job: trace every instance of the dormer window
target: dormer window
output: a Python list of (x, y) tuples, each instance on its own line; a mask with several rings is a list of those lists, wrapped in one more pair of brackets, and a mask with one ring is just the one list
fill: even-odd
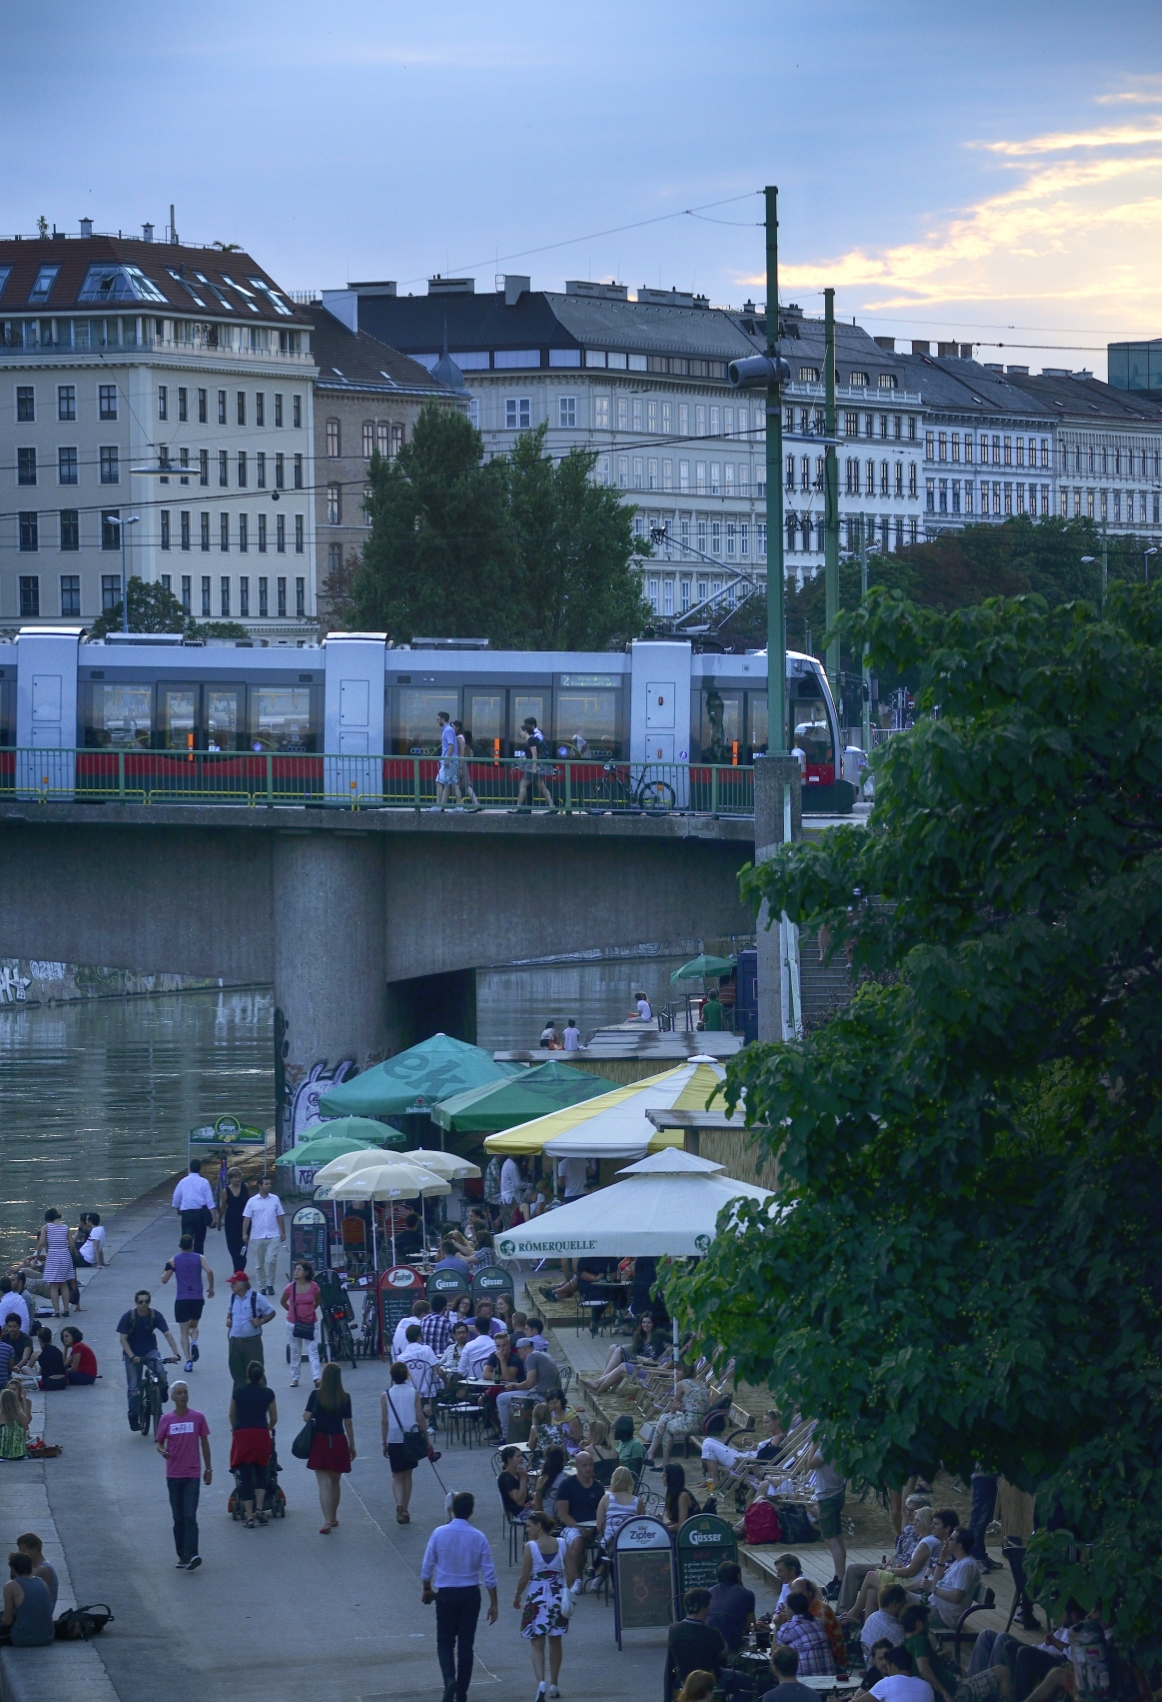
[(807, 382), (814, 383), (819, 381), (820, 374), (818, 368), (811, 366), (800, 366), (798, 376), (800, 382)]
[(849, 387), (854, 388), (867, 388), (869, 381), (867, 372), (852, 371), (849, 375), (848, 382)]
[(37, 275), (29, 295), (29, 305), (42, 305), (47, 302), (53, 285), (60, 269), (59, 265), (47, 265), (39, 268)]
[(878, 375), (877, 383), (880, 390), (895, 390), (898, 386), (898, 380), (896, 375), (892, 373), (882, 372)]

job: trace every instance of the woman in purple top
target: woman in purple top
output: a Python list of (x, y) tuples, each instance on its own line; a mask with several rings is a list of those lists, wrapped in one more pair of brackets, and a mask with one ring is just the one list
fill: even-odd
[[(172, 1277), (176, 1278), (175, 1319), (180, 1327), (182, 1354), (185, 1372), (191, 1372), (199, 1355), (197, 1336), (205, 1299), (214, 1299), (214, 1273), (205, 1258), (193, 1250), (194, 1244), (193, 1235), (181, 1235), (180, 1249), (165, 1266), (162, 1276), (163, 1285)], [(203, 1294), (203, 1273), (208, 1281), (208, 1290)]]

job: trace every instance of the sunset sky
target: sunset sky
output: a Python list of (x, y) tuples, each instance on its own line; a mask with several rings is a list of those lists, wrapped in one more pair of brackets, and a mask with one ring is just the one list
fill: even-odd
[(581, 276), (700, 290), (717, 303), (765, 298), (761, 186), (779, 184), (782, 297), (819, 313), (825, 284), (836, 286), (838, 311), (881, 333), (977, 342), (981, 357), (1104, 371), (1107, 339), (1162, 334), (1162, 7), (1157, 0), (1124, 0), (1108, 13), (1073, 0), (949, 4), (946, 0), (823, 0), (819, 3), (590, 0), (584, 7), (524, 3), (405, 6), (394, 0), (251, 0), (245, 5), (77, 7), (54, 0), (9, 0), (0, 77), (0, 134), (10, 166), (0, 189), (0, 229), (30, 233), (39, 214), (69, 231), (86, 215), (101, 229), (164, 227), (172, 200), (183, 239), (241, 241), (289, 288), (334, 287), (350, 279), (391, 278), (416, 291), (431, 272), (471, 273), (487, 289), (498, 271), (530, 272), (537, 288)]

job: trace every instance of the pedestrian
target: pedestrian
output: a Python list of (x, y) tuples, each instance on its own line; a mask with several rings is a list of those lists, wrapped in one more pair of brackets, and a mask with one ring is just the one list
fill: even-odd
[(168, 1398), (166, 1377), (155, 1334), (162, 1332), (173, 1356), (164, 1363), (178, 1363), (178, 1349), (163, 1315), (152, 1308), (150, 1291), (140, 1290), (136, 1293), (134, 1309), (123, 1314), (117, 1326), (126, 1375), (128, 1400), (128, 1421), (131, 1429), (138, 1429), (142, 1367), (146, 1360), (150, 1363), (160, 1383), (163, 1401)]
[(356, 1453), (350, 1396), (344, 1389), (339, 1365), (329, 1362), (322, 1370), (319, 1388), (310, 1394), (303, 1421), (313, 1421), (313, 1435), (307, 1465), (316, 1475), (324, 1522), (319, 1534), (327, 1534), (339, 1524), (337, 1513), (341, 1489), (341, 1476), (349, 1472)]
[(704, 1031), (713, 1032), (723, 1031), (725, 1026), (725, 1016), (724, 1009), (716, 989), (711, 988), (702, 1005), (700, 1026)]
[(230, 1468), (238, 1472), (237, 1492), (242, 1504), (245, 1528), (254, 1529), (258, 1523), (269, 1523), (270, 1514), (263, 1504), (269, 1487), (268, 1468), (272, 1453), (272, 1431), (277, 1422), (277, 1407), (275, 1395), (266, 1385), (263, 1366), (253, 1361), (248, 1368), (245, 1383), (236, 1386), (231, 1399), (229, 1417), (232, 1430)]
[(459, 765), (457, 759), (457, 738), (448, 713), (442, 710), (436, 713), (440, 736), (440, 762), (437, 772), (436, 803), (428, 808), (432, 811), (441, 811), (446, 807), (452, 787), (458, 788)]
[(243, 1217), (249, 1196), (240, 1171), (236, 1166), (228, 1169), (226, 1186), (222, 1193), (221, 1226), (224, 1231), (232, 1269), (239, 1270), (245, 1268), (247, 1253), (243, 1223)]
[(201, 1160), (192, 1158), (189, 1163), (187, 1175), (178, 1182), (172, 1198), (172, 1207), (181, 1214), (181, 1233), (192, 1235), (192, 1249), (201, 1255), (204, 1251), (206, 1230), (215, 1222), (215, 1204), (213, 1192), (208, 1181), (201, 1174)]
[(59, 1581), (54, 1568), (45, 1560), (41, 1538), (34, 1533), (26, 1533), (16, 1538), (16, 1550), (27, 1554), (32, 1564), (32, 1575), (44, 1582), (49, 1591), (52, 1608), (55, 1612), (59, 1593)]
[(172, 1385), (173, 1412), (162, 1414), (157, 1427), (155, 1448), (166, 1459), (166, 1480), (173, 1520), (173, 1530), (178, 1569), (191, 1571), (203, 1564), (198, 1547), (199, 1535), (197, 1517), (201, 1483), (211, 1485), (212, 1473), (208, 1423), (204, 1415), (189, 1406), (189, 1386), (181, 1379)]
[(457, 793), (462, 803), (465, 792), (470, 800), (472, 810), (479, 811), (483, 807), (474, 791), (471, 781), (469, 761), (472, 754), (470, 733), (466, 733), (461, 720), (457, 719), (452, 723), (456, 736), (456, 746), (458, 769), (458, 778)]
[(389, 1459), (392, 1476), (392, 1490), (396, 1505), (396, 1521), (400, 1524), (410, 1524), (409, 1506), (415, 1461), (406, 1444), (407, 1433), (418, 1429), (430, 1448), (428, 1427), (420, 1392), (411, 1384), (407, 1365), (397, 1361), (389, 1368), (390, 1384), (381, 1396), (381, 1430), (384, 1455)]
[(279, 1197), (272, 1192), (270, 1178), (264, 1175), (259, 1183), (259, 1192), (248, 1200), (242, 1214), (245, 1241), (255, 1258), (254, 1277), (255, 1285), (264, 1295), (274, 1295), (277, 1272), (278, 1248), (286, 1239), (285, 1213)]
[(44, 1581), (34, 1576), (32, 1562), (28, 1554), (17, 1551), (8, 1556), (10, 1579), (3, 1589), (3, 1612), (0, 1621), (0, 1642), (17, 1647), (49, 1646), (55, 1637), (49, 1589)]
[(405, 1345), (398, 1362), (403, 1364), (411, 1382), (422, 1401), (434, 1401), (441, 1380), (438, 1367), (438, 1355), (421, 1341), (421, 1325), (414, 1323), (407, 1328)]
[(436, 1528), (429, 1539), (421, 1565), (422, 1603), (436, 1605), (437, 1652), (444, 1683), (443, 1702), (466, 1702), (473, 1665), (473, 1646), (481, 1604), (480, 1578), (489, 1592), (488, 1624), (495, 1625), (498, 1615), (497, 1577), (488, 1539), (470, 1524), (475, 1504), (472, 1494), (462, 1491), (452, 1496), (450, 1521)]
[(534, 1676), (538, 1684), (535, 1702), (544, 1702), (546, 1692), (545, 1675), (546, 1640), (549, 1654), (549, 1698), (561, 1695), (558, 1686), (563, 1650), (563, 1638), (568, 1629), (568, 1617), (571, 1607), (565, 1607), (567, 1593), (572, 1582), (573, 1561), (567, 1540), (555, 1534), (555, 1523), (547, 1513), (534, 1511), (528, 1515), (526, 1524), (527, 1536), (522, 1567), (514, 1598), (514, 1608), (522, 1608), (522, 1592), (526, 1592), (521, 1621), (521, 1636), (529, 1641)]
[(581, 1035), (576, 1016), (570, 1016), (563, 1033), (563, 1051), (568, 1052), (574, 1052), (579, 1050), (581, 1046)]
[(522, 722), (524, 764), (522, 769), (516, 806), (513, 811), (532, 807), (526, 805), (526, 793), (530, 780), (534, 783), (540, 795), (548, 806), (550, 813), (555, 813), (554, 801), (546, 786), (540, 770), (540, 759), (545, 747), (545, 738), (534, 717), (530, 716)]
[(314, 1268), (308, 1260), (295, 1263), (293, 1278), (282, 1293), (280, 1304), (287, 1313), (287, 1335), (291, 1374), (290, 1387), (297, 1387), (299, 1383), (302, 1354), (306, 1348), (314, 1387), (318, 1388), (321, 1374), (318, 1344), (316, 1339), (318, 1310), (321, 1291), (314, 1277)]
[(67, 1381), (70, 1385), (89, 1386), (95, 1383), (98, 1374), (97, 1361), (92, 1349), (84, 1342), (82, 1332), (78, 1327), (68, 1326), (61, 1331), (61, 1347), (65, 1356)]
[[(194, 1237), (185, 1232), (180, 1238), (179, 1250), (165, 1266), (162, 1275), (163, 1286), (173, 1276), (176, 1280), (176, 1292), (174, 1308), (175, 1321), (179, 1326), (184, 1369), (187, 1374), (192, 1372), (195, 1361), (199, 1358), (198, 1335), (205, 1299), (214, 1299), (214, 1273), (203, 1255), (194, 1250)], [(203, 1296), (203, 1276), (208, 1280), (208, 1292)]]
[(69, 1316), (68, 1290), (73, 1278), (76, 1247), (72, 1232), (61, 1220), (60, 1211), (50, 1207), (44, 1214), (44, 1222), (39, 1233), (36, 1251), (44, 1256), (43, 1277), (49, 1288), (49, 1295), (55, 1316)]
[(264, 1346), (261, 1332), (264, 1325), (277, 1314), (266, 1298), (251, 1287), (247, 1273), (241, 1270), (234, 1272), (229, 1281), (231, 1300), (227, 1308), (229, 1370), (233, 1386), (246, 1382), (247, 1368), (252, 1361), (264, 1366)]

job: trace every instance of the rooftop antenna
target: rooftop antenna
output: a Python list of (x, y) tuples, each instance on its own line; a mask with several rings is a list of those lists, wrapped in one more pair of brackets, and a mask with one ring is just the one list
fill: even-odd
[(178, 245), (178, 237), (175, 225), (175, 207), (173, 203), (170, 204), (169, 237), (170, 244)]

